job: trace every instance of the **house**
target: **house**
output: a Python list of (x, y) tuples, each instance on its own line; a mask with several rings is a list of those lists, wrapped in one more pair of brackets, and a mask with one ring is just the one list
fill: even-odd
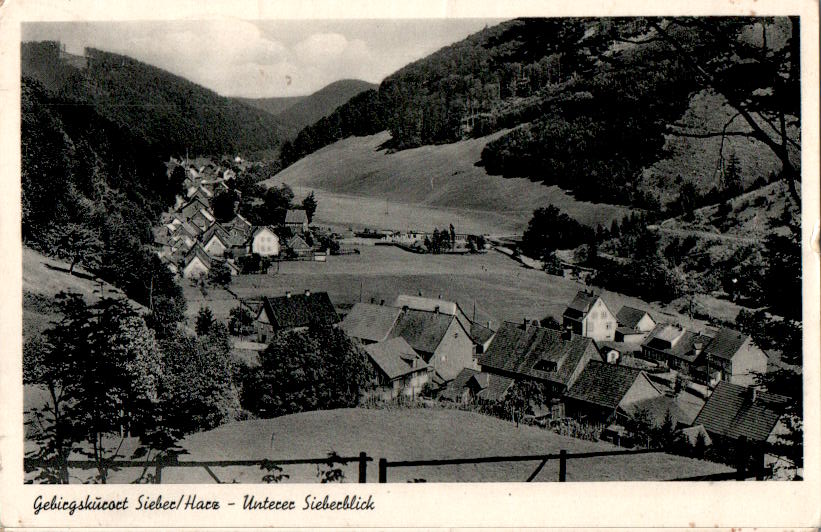
[(306, 243), (304, 239), (297, 235), (290, 238), (287, 243), (288, 249), (292, 251), (297, 257), (310, 256), (313, 252), (312, 248)]
[(280, 255), (280, 242), (279, 238), (271, 228), (267, 226), (259, 226), (253, 230), (249, 239), (251, 252), (265, 257), (276, 256)]
[(655, 364), (646, 364), (636, 363), (636, 360), (641, 353), (641, 345), (630, 342), (616, 341), (600, 341), (596, 343), (603, 360), (609, 363), (614, 364), (627, 365), (633, 367), (639, 366), (639, 368), (651, 366), (655, 366)]
[(306, 211), (303, 209), (291, 209), (286, 212), (284, 226), (290, 228), (296, 234), (301, 234), (307, 232), (309, 223)]
[(365, 344), (385, 341), (389, 336), (402, 312), (402, 308), (366, 303), (356, 303), (340, 323), (340, 327), (349, 337), (358, 339)]
[(392, 306), (399, 308), (409, 308), (409, 309), (438, 312), (453, 316), (457, 318), (462, 326), (468, 331), (474, 343), (477, 355), (483, 353), (487, 348), (495, 333), (491, 328), (489, 320), (484, 326), (468, 318), (466, 314), (456, 302), (448, 301), (441, 298), (431, 298), (420, 296), (414, 296), (401, 294), (393, 301)]
[(623, 306), (616, 315), (617, 325), (614, 340), (618, 342), (634, 343), (641, 344), (656, 324), (655, 320), (645, 311), (631, 307)]
[(657, 324), (641, 345), (642, 349), (642, 356), (646, 359), (668, 367), (688, 376), (694, 377), (698, 376), (698, 369), (703, 359), (702, 354), (704, 347), (712, 338), (675, 325), (665, 324)]
[(184, 258), (182, 270), (182, 277), (190, 279), (195, 279), (207, 275), (210, 270), (212, 262), (211, 258), (199, 244), (195, 244)]
[(223, 225), (224, 229), (229, 232), (232, 236), (242, 236), (243, 240), (249, 236), (253, 228), (252, 224), (246, 219), (237, 213), (233, 219)]
[(468, 331), (455, 316), (441, 312), (411, 309), (406, 307), (402, 311), (388, 337), (402, 337), (444, 381), (450, 381), (465, 367), (476, 367), (473, 342)]
[(706, 382), (713, 384), (721, 380), (744, 386), (749, 386), (755, 384), (755, 375), (767, 372), (768, 358), (764, 352), (754, 344), (750, 336), (728, 328), (721, 328), (705, 347), (702, 374)]
[(579, 291), (571, 303), (564, 312), (562, 324), (564, 328), (568, 328), (575, 334), (591, 338), (598, 341), (605, 340), (614, 340), (617, 323), (616, 318), (603, 301), (601, 297), (589, 291)]
[(572, 386), (590, 360), (601, 360), (592, 339), (573, 334), (569, 331), (560, 331), (541, 327), (526, 320), (522, 323), (503, 322), (485, 353), (477, 358), (481, 371), (516, 380), (530, 380), (543, 383), (551, 396), (558, 397), (565, 393), (568, 388)]
[(190, 220), (194, 215), (198, 213), (202, 210), (208, 211), (210, 207), (208, 204), (197, 197), (194, 197), (187, 202), (179, 209), (179, 213), (182, 215), (185, 220)]
[(591, 360), (574, 383), (565, 394), (565, 407), (568, 416), (595, 424), (606, 425), (632, 417), (636, 403), (664, 396), (662, 392), (651, 382), (644, 371), (638, 369), (615, 365), (596, 360)]
[(255, 318), (255, 330), (258, 342), (265, 343), (277, 332), (307, 328), (310, 324), (333, 325), (339, 323), (339, 318), (326, 292), (311, 293), (308, 289), (303, 294), (293, 295), (289, 292), (280, 297), (263, 297), (261, 306)]
[(724, 381), (720, 381), (693, 423), (694, 426), (702, 425), (713, 442), (736, 443), (743, 437), (752, 452), (761, 453), (764, 467), (768, 467), (779, 461), (784, 461), (781, 457), (764, 454), (767, 444), (776, 443), (781, 435), (786, 434), (786, 427), (781, 420), (788, 400), (783, 396), (760, 391), (753, 387), (747, 387)]
[(514, 382), (513, 378), (507, 377), (470, 368), (464, 368), (447, 386), (438, 397), (445, 400), (463, 404), (475, 401), (482, 402), (494, 402), (502, 398)]
[(222, 257), (225, 253), (231, 247), (232, 241), (228, 234), (221, 225), (215, 222), (210, 226), (202, 236), (200, 240), (205, 251), (212, 257)]
[(364, 348), (374, 369), (374, 383), (376, 387), (373, 393), (385, 401), (401, 396), (410, 397), (417, 397), (424, 386), (429, 380), (429, 367), (402, 337), (398, 337), (370, 344)]
[(201, 232), (205, 232), (215, 220), (214, 216), (210, 213), (208, 209), (200, 209), (199, 211), (193, 214), (189, 220), (189, 223), (199, 228)]
[(199, 200), (204, 204), (210, 206), (211, 201), (213, 197), (213, 193), (209, 190), (201, 185), (197, 186), (191, 186), (187, 188), (186, 194), (188, 201), (195, 198)]

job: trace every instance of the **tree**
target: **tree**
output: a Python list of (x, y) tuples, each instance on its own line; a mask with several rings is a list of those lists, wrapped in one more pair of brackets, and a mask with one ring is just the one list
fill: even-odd
[(30, 425), (37, 448), (30, 456), (57, 461), (57, 470), (39, 475), (42, 480), (65, 483), (69, 481), (65, 461), (73, 450), (92, 458), (97, 467), (97, 481), (107, 483), (108, 460), (117, 457), (124, 437), (130, 433), (144, 435), (154, 424), (153, 414), (158, 401), (158, 383), (164, 373), (161, 358), (153, 333), (126, 301), (105, 298), (89, 306), (80, 295), (60, 293), (55, 300), (63, 318), (44, 333), (44, 340), (29, 344), (24, 352), (24, 383), (46, 388), (49, 398), (47, 404), (30, 412)]
[(229, 332), (234, 335), (239, 336), (244, 336), (253, 333), (254, 317), (250, 310), (245, 306), (241, 304), (229, 311)]
[(198, 336), (204, 336), (208, 335), (212, 327), (216, 321), (212, 312), (209, 307), (202, 307), (197, 314), (195, 330)]
[[(668, 128), (668, 134), (695, 138), (728, 137), (744, 137), (758, 140), (777, 156), (782, 166), (781, 175), (787, 180), (792, 198), (801, 201), (794, 182), (799, 178), (796, 155), (800, 150), (800, 34), (799, 17), (792, 16), (775, 20), (764, 18), (755, 19), (710, 17), (704, 18), (686, 18), (640, 19), (627, 24), (613, 27), (613, 38), (618, 41), (631, 43), (678, 62), (687, 70), (695, 83), (695, 90), (705, 90), (721, 95), (734, 112), (721, 131), (706, 131), (704, 125), (671, 124)], [(784, 38), (768, 39), (767, 35), (771, 33)], [(744, 122), (744, 129), (733, 125), (738, 121)]]
[(69, 261), (69, 275), (73, 274), (74, 267), (80, 264), (91, 270), (96, 269), (100, 263), (102, 250), (102, 243), (98, 235), (85, 225), (74, 223), (58, 225), (50, 234), (50, 240), (57, 256)]
[(312, 222), (314, 213), (315, 213), (318, 206), (315, 196), (314, 192), (312, 190), (309, 195), (303, 200), (302, 204), (302, 208), (305, 210), (308, 221), (310, 224)]
[(692, 182), (688, 181), (682, 185), (680, 189), (678, 201), (685, 220), (693, 220), (694, 216), (694, 211), (697, 207), (699, 195), (695, 186)]
[(592, 241), (595, 234), (593, 230), (577, 222), (561, 211), (554, 204), (544, 208), (540, 208), (535, 211), (522, 237), (522, 250), (529, 256), (541, 259), (557, 249), (572, 248), (584, 243)]
[(208, 273), (208, 279), (210, 283), (226, 288), (232, 283), (232, 273), (225, 261), (215, 261)]
[(214, 216), (217, 221), (221, 223), (227, 222), (234, 218), (235, 214), (235, 206), (239, 200), (238, 194), (232, 190), (222, 191), (216, 194), (213, 199), (212, 204)]
[(242, 369), (242, 404), (245, 409), (264, 417), (271, 417), (306, 411), (356, 406), (362, 393), (370, 381), (372, 371), (365, 353), (339, 329), (332, 327), (313, 325), (304, 331), (287, 331), (274, 336), (268, 348), (259, 355), (260, 365), (252, 368), (248, 367)]
[(161, 342), (161, 349), (165, 355), (164, 362), (166, 373), (163, 385), (164, 400), (175, 407), (166, 412), (166, 423), (185, 433), (206, 430), (237, 418), (240, 410), (238, 389), (234, 382), (234, 367), (230, 356), (231, 345), (227, 329), (222, 323), (214, 322), (207, 334), (194, 337), (178, 332)]
[(727, 196), (735, 196), (743, 192), (743, 185), (740, 170), (740, 162), (735, 152), (732, 152), (729, 157), (726, 167), (723, 174), (723, 181), (722, 185)]

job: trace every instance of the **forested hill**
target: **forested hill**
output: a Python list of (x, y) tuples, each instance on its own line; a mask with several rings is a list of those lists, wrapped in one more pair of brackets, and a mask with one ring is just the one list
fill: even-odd
[(124, 56), (88, 48), (84, 58), (61, 54), (59, 42), (25, 42), (21, 50), (23, 76), (38, 80), (51, 95), (80, 104), (86, 104), (98, 114), (114, 123), (127, 128), (137, 137), (170, 153), (184, 153), (187, 148), (190, 155), (231, 154), (241, 153), (248, 157), (254, 151), (276, 149), (284, 137), (281, 126), (270, 114), (217, 94), (203, 87), (160, 69)]
[[(763, 24), (745, 19), (515, 19), (483, 30), (404, 67), (384, 80), (377, 91), (362, 93), (282, 146), (283, 168), (319, 148), (350, 135), (370, 135), (387, 129), (392, 137), (385, 147), (396, 150), (481, 137), (510, 127), (511, 131), (485, 146), (480, 162), (489, 173), (509, 177), (525, 177), (570, 190), (580, 199), (632, 205), (655, 210), (666, 197), (654, 196), (659, 187), (677, 192), (684, 181), (713, 181), (706, 186), (721, 189), (721, 169), (733, 154), (744, 161), (749, 153), (776, 163), (760, 165), (761, 169), (783, 166), (788, 174), (797, 175), (798, 87), (797, 20), (780, 19)], [(653, 166), (686, 145), (714, 140), (725, 124), (731, 125), (731, 143), (693, 149), (696, 159), (683, 165), (696, 171), (690, 176), (648, 176)], [(785, 116), (787, 142), (765, 124), (766, 116)], [(682, 118), (693, 118), (693, 99), (698, 99), (702, 122), (682, 125)], [(744, 116), (758, 116), (759, 124), (751, 125)], [(764, 176), (744, 175), (747, 184)], [(693, 142), (692, 134), (713, 133)]]
[(96, 113), (94, 109), (75, 105), (74, 101), (53, 97), (38, 81), (23, 77), (21, 91), (21, 139), (22, 237), (25, 245), (81, 266), (121, 289), (131, 298), (156, 311), (163, 302), (171, 307), (182, 304), (181, 292), (168, 269), (150, 248), (153, 238), (151, 227), (182, 190), (183, 171), (167, 175), (163, 154), (127, 129)]

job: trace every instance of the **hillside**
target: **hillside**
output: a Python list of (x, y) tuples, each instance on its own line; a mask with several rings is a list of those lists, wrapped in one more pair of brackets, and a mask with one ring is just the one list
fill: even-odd
[(285, 109), (274, 115), (284, 126), (294, 129), (296, 132), (328, 115), (341, 105), (350, 100), (354, 96), (369, 89), (375, 89), (376, 85), (360, 80), (347, 79), (336, 81), (309, 95), (296, 101)]
[[(577, 199), (662, 211), (676, 200), (684, 184), (693, 182), (702, 193), (725, 188), (725, 170), (730, 158), (737, 157), (745, 186), (778, 171), (795, 176), (801, 161), (793, 144), (798, 137), (797, 29), (785, 18), (768, 23), (765, 43), (757, 39), (761, 29), (739, 19), (703, 19), (699, 24), (663, 23), (648, 19), (516, 19), (485, 29), (406, 66), (384, 79), (377, 90), (349, 101), (330, 116), (302, 130), (293, 141), (282, 147), (283, 166), (350, 135), (369, 135), (386, 130), (391, 134), (385, 148), (403, 150), (501, 134), (484, 145), (478, 160), (490, 175), (529, 179), (572, 192)], [(757, 131), (738, 114), (738, 105), (764, 109), (783, 116), (786, 126), (781, 133), (762, 123)], [(791, 75), (784, 81), (772, 76), (772, 60)], [(694, 64), (711, 66), (709, 76), (693, 75)], [(716, 133), (727, 127), (731, 137), (723, 143)]]
[(247, 155), (259, 150), (269, 150), (278, 146), (284, 135), (283, 129), (274, 117), (267, 113), (221, 96), (205, 88), (163, 70), (124, 56), (88, 48), (84, 58), (64, 58), (57, 42), (25, 42), (21, 49), (23, 76), (38, 80), (52, 96), (72, 101), (74, 105), (86, 105), (108, 120), (128, 129), (136, 136), (170, 154), (181, 154), (188, 150), (190, 155), (229, 154), (241, 153)]
[[(323, 223), (366, 225), (398, 229), (418, 228), (432, 230), (434, 225), (451, 217), (459, 230), (508, 235), (520, 234), (535, 209), (550, 203), (556, 204), (582, 222), (593, 225), (600, 223), (609, 225), (614, 218), (619, 218), (627, 211), (620, 207), (578, 201), (555, 186), (547, 187), (526, 179), (509, 179), (488, 175), (485, 169), (476, 164), (485, 145), (505, 132), (481, 138), (392, 152), (380, 148), (392, 138), (386, 131), (375, 135), (348, 138), (321, 149), (298, 161), (262, 184), (269, 186), (283, 182), (297, 189), (316, 189), (319, 202), (318, 220)], [(361, 209), (351, 209), (344, 197), (361, 198)], [(341, 208), (330, 210), (328, 203), (338, 203)], [(441, 216), (431, 215), (431, 210), (441, 211)], [(397, 205), (388, 205), (386, 214), (386, 200)]]
[[(121, 290), (97, 278), (81, 268), (76, 268), (72, 276), (68, 274), (69, 265), (63, 261), (46, 256), (36, 251), (24, 246), (23, 251), (22, 283), (23, 293), (23, 339), (34, 337), (48, 327), (51, 321), (57, 318), (52, 299), (61, 291), (79, 293), (89, 302), (93, 301), (101, 295), (101, 287), (106, 297), (124, 296)], [(142, 306), (133, 301), (134, 309), (145, 310)]]
[[(271, 419), (242, 421), (224, 425), (211, 431), (189, 435), (181, 444), (189, 453), (180, 457), (180, 461), (326, 457), (331, 450), (342, 456), (357, 456), (361, 450), (378, 459), (403, 460), (553, 453), (565, 448), (569, 453), (624, 450), (607, 443), (584, 441), (530, 426), (516, 427), (513, 423), (475, 413), (456, 410), (420, 409), (382, 410), (355, 409), (307, 412)], [(727, 466), (672, 455), (649, 454), (636, 456), (592, 458), (568, 462), (567, 481), (660, 480), (728, 472)], [(406, 482), (416, 478), (431, 482), (524, 481), (536, 469), (539, 461), (436, 467), (401, 468), (388, 470), (388, 482)], [(172, 468), (163, 470), (163, 483), (212, 483), (213, 479), (201, 468)], [(260, 483), (263, 472), (258, 468), (229, 467), (212, 469), (222, 482)], [(284, 482), (317, 483), (317, 466), (283, 466), (283, 473), (290, 475)], [(551, 482), (558, 480), (558, 462), (552, 461), (546, 464), (534, 480)], [(135, 470), (111, 472), (110, 483), (133, 480)], [(357, 471), (355, 465), (343, 468), (346, 482), (357, 482)], [(368, 482), (376, 482), (376, 463), (368, 466)]]
[(249, 98), (241, 97), (234, 97), (233, 99), (243, 104), (263, 111), (271, 115), (275, 116), (309, 96), (294, 96), (292, 97)]

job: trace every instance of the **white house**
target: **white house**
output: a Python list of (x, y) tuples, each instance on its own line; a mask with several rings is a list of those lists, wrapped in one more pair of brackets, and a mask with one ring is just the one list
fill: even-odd
[(270, 227), (264, 226), (260, 226), (253, 231), (251, 237), (251, 252), (263, 256), (278, 256), (280, 253), (280, 242), (279, 238)]

